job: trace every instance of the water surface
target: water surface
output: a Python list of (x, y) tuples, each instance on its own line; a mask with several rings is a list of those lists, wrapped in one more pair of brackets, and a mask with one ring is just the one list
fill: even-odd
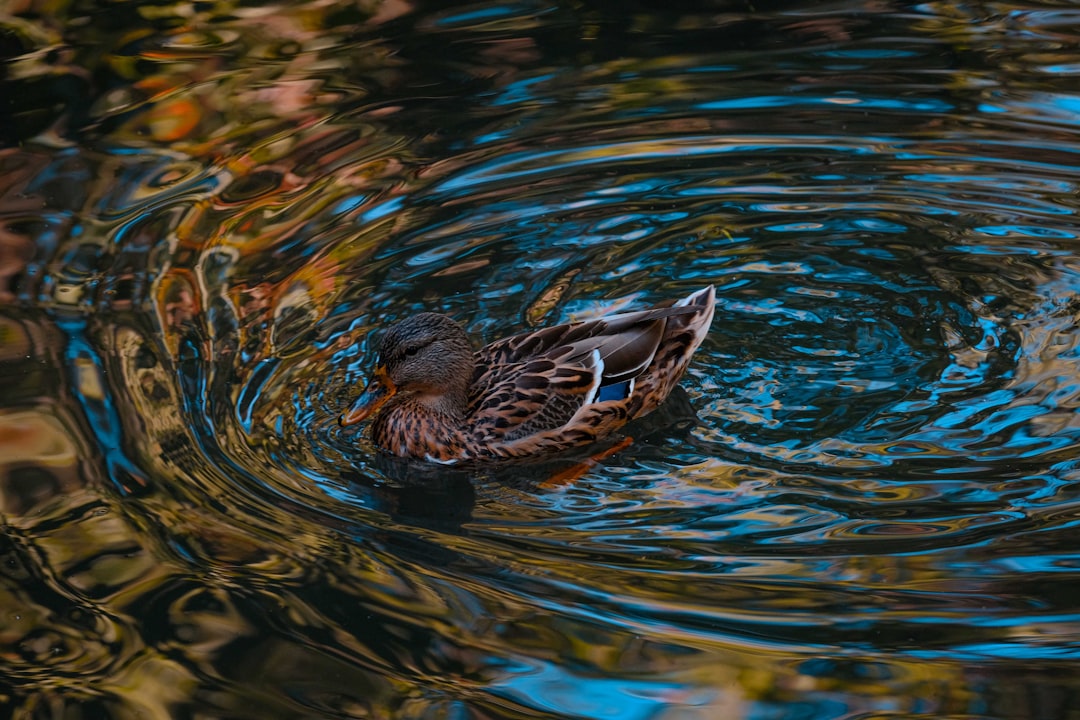
[[(1080, 553), (1078, 222), (1080, 14), (1068, 4), (726, 3), (381, 2), (53, 5), (27, 0), (0, 14), (5, 80), (0, 156), (0, 645), (0, 697), (16, 717), (745, 718), (749, 719), (1072, 718), (1080, 705)], [(565, 461), (460, 471), (392, 461), (335, 419), (364, 383), (380, 327), (424, 309), (451, 313), (482, 343), (518, 331), (676, 298), (709, 283), (718, 287), (717, 320), (672, 403), (631, 430), (633, 445), (568, 479)]]

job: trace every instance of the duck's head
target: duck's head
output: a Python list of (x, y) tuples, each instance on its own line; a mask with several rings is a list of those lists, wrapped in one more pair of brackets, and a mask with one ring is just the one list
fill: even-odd
[(416, 401), (434, 411), (450, 414), (463, 413), (475, 365), (474, 354), (465, 331), (452, 318), (436, 313), (420, 313), (399, 322), (390, 327), (379, 342), (377, 365), (363, 393), (338, 420), (343, 425), (352, 425), (372, 415), (388, 400), (396, 394), (409, 394)]

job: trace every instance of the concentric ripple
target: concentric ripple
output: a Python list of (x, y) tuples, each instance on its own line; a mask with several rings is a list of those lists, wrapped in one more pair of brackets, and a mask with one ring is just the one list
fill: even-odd
[[(955, 576), (951, 587), (910, 588), (898, 557), (913, 554), (928, 573), (950, 573), (956, 559), (998, 539), (1062, 526), (1050, 505), (1076, 483), (1069, 460), (1080, 445), (1075, 289), (1080, 278), (1067, 243), (1075, 240), (1076, 153), (1070, 145), (1034, 146), (1024, 157), (1009, 142), (922, 138), (914, 135), (688, 134), (654, 119), (645, 138), (632, 126), (574, 127), (559, 137), (489, 138), (426, 167), (403, 193), (368, 199), (348, 212), (365, 253), (332, 303), (316, 309), (303, 289), (277, 295), (266, 346), (230, 370), (245, 378), (233, 413), (220, 415), (256, 454), (311, 483), (273, 489), (337, 517), (349, 506), (383, 508), (409, 526), (409, 488), (426, 485), (471, 522), (470, 534), (437, 539), (476, 567), (523, 568), (520, 573), (484, 575), (487, 587), (586, 621), (573, 607), (604, 607), (607, 621), (629, 633), (676, 627), (689, 646), (757, 637), (780, 645), (810, 636), (825, 614), (854, 643), (868, 613), (920, 636), (922, 623), (950, 622), (957, 630), (938, 639), (939, 647), (962, 646), (972, 634), (989, 647), (1033, 605), (1007, 602), (985, 609), (996, 589), (978, 574)], [(480, 343), (529, 327), (625, 310), (708, 284), (718, 286), (718, 318), (684, 382), (696, 422), (656, 420), (639, 443), (557, 491), (549, 488), (543, 466), (465, 473), (472, 490), (462, 496), (447, 473), (384, 461), (358, 432), (339, 429), (333, 420), (366, 380), (379, 327), (424, 308), (456, 315)], [(875, 104), (864, 100), (828, 112), (945, 113), (941, 103)], [(878, 575), (866, 557), (890, 558), (898, 570)], [(389, 506), (364, 483), (398, 487)], [(737, 107), (720, 102), (697, 109), (721, 114)], [(1000, 625), (975, 620), (971, 607), (979, 607)], [(738, 112), (758, 111), (769, 103), (742, 103)], [(903, 642), (882, 640), (892, 651), (908, 652)]]
[[(625, 143), (519, 157), (435, 179), (388, 212), (406, 225), (420, 225), (374, 255), (371, 265), (377, 291), (325, 321), (317, 360), (302, 354), (294, 364), (275, 363), (271, 380), (258, 373), (259, 401), (269, 406), (294, 403), (301, 446), (323, 448), (332, 465), (351, 455), (354, 438), (328, 423), (361, 381), (372, 350), (360, 331), (435, 304), (456, 315), (483, 341), (532, 325), (580, 318), (659, 299), (654, 289), (661, 278), (674, 295), (709, 281), (719, 286), (718, 320), (692, 371), (691, 391), (702, 398), (699, 452), (761, 463), (796, 463), (873, 472), (899, 479), (934, 469), (956, 473), (956, 458), (1012, 460), (1074, 446), (1078, 439), (1071, 415), (1077, 398), (1065, 388), (1048, 404), (1035, 402), (1029, 388), (1053, 381), (1033, 377), (1032, 361), (1049, 334), (1065, 333), (1073, 319), (1071, 306), (1052, 299), (1075, 280), (1075, 269), (1031, 245), (1048, 245), (1048, 230), (1011, 237), (1006, 247), (988, 243), (972, 202), (973, 187), (943, 170), (959, 158), (934, 156), (943, 169), (931, 181), (954, 192), (936, 196), (937, 209), (916, 202), (920, 187), (886, 204), (879, 189), (913, 153), (903, 142), (874, 143), (875, 186), (851, 174), (831, 187), (764, 185), (753, 174), (732, 178), (730, 167), (777, 164), (779, 152), (794, 153), (788, 167), (805, 161), (800, 144), (778, 137), (773, 145), (701, 137), (631, 143), (649, 150), (632, 153)], [(704, 155), (721, 147), (726, 171), (719, 180), (711, 164), (668, 172), (673, 157)], [(870, 153), (850, 145), (817, 150), (813, 164), (837, 165)], [(326, 392), (318, 392), (320, 370), (325, 364), (337, 369)], [(394, 291), (422, 287), (427, 294), (409, 303)], [(464, 187), (484, 202), (452, 198)], [(1053, 434), (1038, 431), (1054, 417), (1061, 426)], [(801, 202), (803, 196), (827, 196), (832, 204)], [(508, 304), (521, 309), (516, 317), (501, 312)], [(1016, 440), (1000, 443), (1002, 432), (1011, 432)], [(591, 166), (606, 158), (602, 173)]]
[[(359, 4), (336, 0), (279, 7), (155, 6), (117, 4), (117, 34), (88, 22), (30, 33), (28, 20), (10, 21), (14, 78), (48, 106), (34, 109), (13, 93), (20, 142), (0, 150), (0, 362), (13, 390), (0, 411), (0, 491), (13, 609), (2, 698), (60, 712), (56, 667), (96, 718), (109, 703), (144, 716), (601, 717), (982, 717), (1030, 698), (1076, 697), (1078, 563), (1074, 544), (1080, 482), (1080, 371), (1076, 68), (1077, 14), (1065, 8), (940, 5), (740, 9), (729, 3), (660, 10), (543, 2)], [(380, 329), (417, 311), (438, 309), (460, 320), (478, 344), (526, 329), (640, 307), (715, 284), (717, 319), (671, 402), (625, 431), (633, 442), (599, 461), (584, 453), (501, 467), (450, 468), (391, 459), (335, 419), (367, 381)], [(1024, 692), (997, 688), (1022, 675)]]

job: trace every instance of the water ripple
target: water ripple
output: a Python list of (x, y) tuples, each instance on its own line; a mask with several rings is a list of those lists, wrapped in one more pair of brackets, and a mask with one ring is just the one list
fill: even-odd
[[(7, 610), (4, 698), (67, 715), (55, 677), (89, 714), (201, 715), (274, 714), (651, 717), (669, 710), (712, 717), (986, 716), (1016, 671), (1040, 675), (1019, 685), (1042, 699), (1076, 690), (1043, 678), (1075, 658), (1080, 426), (1077, 229), (1076, 13), (1060, 7), (876, 6), (619, 12), (524, 1), (430, 9), (416, 4), (300, 3), (281, 8), (116, 6), (115, 25), (72, 21), (65, 31), (0, 16), (13, 48), (11, 112), (18, 141), (0, 152), (0, 364), (9, 394), (0, 413), (0, 487)], [(380, 328), (422, 309), (449, 312), (481, 343), (524, 329), (641, 307), (712, 283), (718, 288), (717, 318), (672, 403), (627, 431), (634, 442), (598, 464), (578, 455), (503, 467), (452, 470), (390, 459), (335, 419), (366, 379)]]

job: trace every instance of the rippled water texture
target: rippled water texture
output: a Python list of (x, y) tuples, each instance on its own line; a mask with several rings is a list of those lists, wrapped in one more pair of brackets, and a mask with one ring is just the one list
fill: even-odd
[[(17, 718), (647, 718), (680, 719), (1076, 718), (1080, 705), (1080, 390), (1078, 198), (1080, 139), (1080, 12), (1069, 3), (688, 3), (494, 2), (106, 3), (15, 0), (1, 16), (0, 191), (0, 699)], [(364, 383), (378, 328), (425, 308), (451, 313), (482, 343), (517, 331), (676, 298), (711, 282), (718, 290), (716, 321), (674, 400), (630, 431), (633, 445), (589, 467), (571, 459), (462, 471), (390, 461), (335, 419)]]

